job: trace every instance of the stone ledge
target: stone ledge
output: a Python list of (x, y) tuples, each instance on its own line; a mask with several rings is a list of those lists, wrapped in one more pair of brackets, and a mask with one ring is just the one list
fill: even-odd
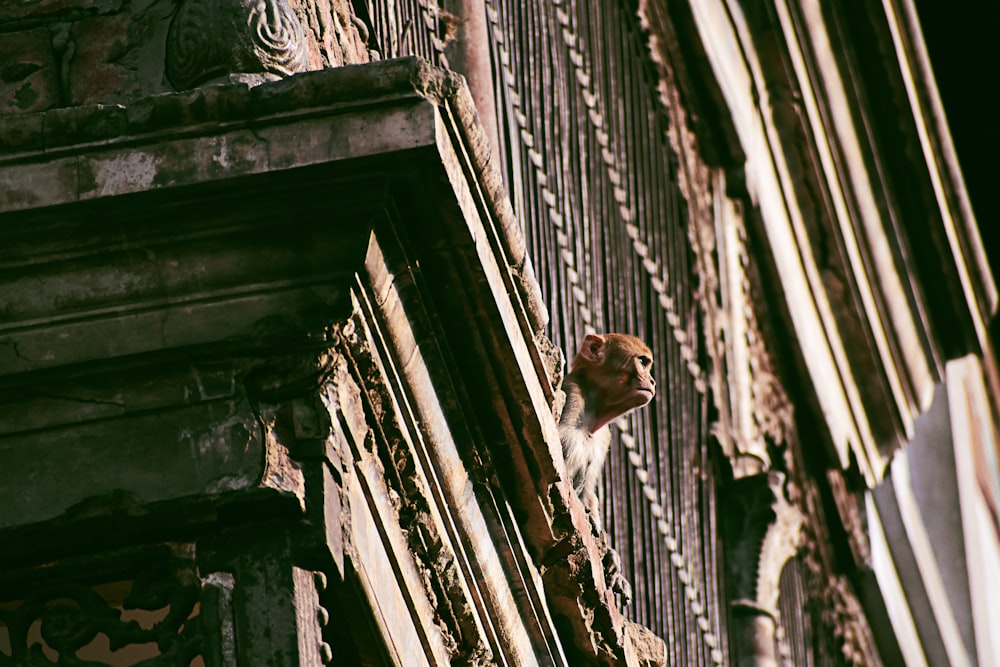
[(303, 73), (278, 81), (251, 87), (244, 83), (210, 85), (183, 92), (145, 97), (125, 106), (100, 104), (54, 109), (38, 113), (0, 117), (0, 164), (13, 159), (31, 158), (34, 154), (99, 142), (103, 145), (130, 142), (168, 130), (172, 136), (188, 131), (212, 133), (227, 125), (279, 116), (290, 119), (358, 105), (367, 107), (408, 98), (424, 98), (439, 106), (454, 97), (465, 84), (459, 75), (437, 68), (418, 58), (405, 58)]
[(481, 212), (490, 216), (519, 301), (530, 319), (529, 337), (536, 338), (548, 319), (515, 214), (507, 200), (502, 180), (462, 78), (415, 57), (306, 73), (251, 88), (244, 84), (214, 85), (182, 93), (152, 96), (123, 106), (89, 105), (0, 119), (0, 214), (214, 181), (420, 147), (449, 153), (466, 164), (487, 207)]

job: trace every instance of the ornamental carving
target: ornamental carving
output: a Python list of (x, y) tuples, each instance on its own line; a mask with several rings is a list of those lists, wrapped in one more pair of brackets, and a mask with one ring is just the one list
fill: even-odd
[(212, 80), (227, 77), (255, 83), (277, 79), (305, 70), (307, 66), (307, 53), (304, 29), (292, 7), (284, 0), (221, 0), (210, 2), (199, 0), (186, 0), (180, 7), (168, 33), (166, 57), (166, 74), (177, 90), (191, 88)]
[(426, 436), (410, 429), (401, 408), (403, 387), (385, 374), (387, 350), (371, 343), (371, 315), (356, 314), (331, 330), (337, 352), (331, 359), (330, 371), (321, 390), (321, 401), (328, 411), (319, 417), (330, 422), (332, 439), (344, 460), (355, 460), (357, 470), (368, 470), (377, 474), (365, 483), (380, 486), (378, 493), (385, 494), (420, 581), (440, 637), (453, 662), (473, 667), (494, 664), (491, 650), (482, 640), (470, 601), (461, 581), (462, 573), (455, 553), (442, 532), (418, 456), (414, 442)]
[(731, 601), (731, 630), (736, 640), (732, 650), (739, 657), (738, 664), (757, 665), (777, 665), (780, 613), (778, 607), (781, 574), (785, 564), (797, 553), (804, 519), (799, 509), (785, 497), (785, 474), (778, 470), (737, 480), (733, 483), (728, 500), (729, 509), (725, 519), (725, 534), (728, 588)]
[(0, 665), (102, 665), (119, 664), (110, 654), (122, 651), (146, 664), (187, 666), (198, 656), (203, 656), (204, 641), (198, 604), (203, 585), (196, 573), (193, 560), (187, 554), (145, 568), (135, 579), (98, 585), (89, 585), (67, 582), (39, 583), (33, 593), (22, 601), (3, 605), (0, 609), (0, 635), (7, 635), (7, 648), (0, 640)]
[[(834, 571), (832, 565), (833, 555), (825, 538), (818, 534), (817, 519), (812, 515), (821, 501), (814, 485), (810, 485), (801, 493), (800, 502), (809, 514), (802, 530), (802, 542), (801, 555), (808, 607), (805, 611), (812, 616), (818, 633), (827, 644), (827, 650), (838, 657), (842, 664), (854, 667), (882, 665), (871, 627), (867, 623), (864, 611), (851, 583), (847, 577)], [(851, 536), (852, 529), (848, 528), (848, 541), (857, 564), (861, 564), (856, 546), (856, 538)], [(866, 545), (862, 552), (868, 553)]]
[(785, 473), (773, 471), (767, 474), (751, 477), (735, 482), (732, 500), (739, 505), (740, 511), (732, 511), (727, 522), (727, 535), (731, 553), (729, 579), (734, 603), (748, 603), (769, 614), (776, 615), (781, 571), (788, 560), (795, 555), (798, 548), (803, 520), (800, 511), (785, 498)]
[(760, 306), (756, 270), (748, 245), (745, 199), (737, 194), (742, 184), (724, 169), (708, 166), (693, 126), (699, 121), (688, 114), (675, 71), (658, 27), (664, 19), (655, 3), (642, 1), (638, 10), (643, 27), (648, 29), (648, 51), (660, 77), (657, 91), (662, 108), (668, 118), (667, 135), (678, 159), (677, 183), (689, 208), (688, 236), (694, 255), (698, 283), (697, 296), (704, 320), (705, 348), (709, 359), (708, 382), (718, 416), (711, 428), (737, 479), (764, 473), (773, 468), (772, 451), (785, 445), (792, 422), (792, 408), (774, 368), (759, 316), (767, 314)]

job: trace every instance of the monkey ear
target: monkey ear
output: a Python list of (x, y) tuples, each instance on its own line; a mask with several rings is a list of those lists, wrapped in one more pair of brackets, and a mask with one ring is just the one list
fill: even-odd
[(587, 334), (580, 349), (579, 354), (581, 356), (589, 362), (594, 363), (600, 363), (604, 358), (606, 350), (606, 339), (602, 336), (595, 334)]

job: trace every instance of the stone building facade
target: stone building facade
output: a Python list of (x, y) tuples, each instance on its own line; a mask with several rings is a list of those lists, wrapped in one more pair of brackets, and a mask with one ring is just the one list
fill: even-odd
[[(989, 665), (1000, 657), (1000, 618), (989, 602), (1000, 566), (997, 366), (991, 329), (998, 300), (911, 3), (886, 1), (848, 9), (807, 1), (634, 2), (454, 0), (0, 0), (0, 665)], [(586, 332), (615, 330), (639, 334), (654, 351), (660, 394), (652, 406), (617, 422), (602, 491), (603, 531), (596, 529), (566, 479), (557, 430), (564, 359)], [(607, 585), (607, 555), (613, 546), (636, 595), (626, 606)]]

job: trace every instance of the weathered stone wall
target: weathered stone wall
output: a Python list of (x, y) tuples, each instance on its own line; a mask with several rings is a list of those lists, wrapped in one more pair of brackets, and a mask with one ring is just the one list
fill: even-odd
[[(292, 73), (274, 70), (274, 58), (290, 55), (296, 72), (370, 61), (367, 26), (354, 13), (349, 0), (270, 0), (260, 4), (243, 0), (221, 0), (208, 3), (179, 0), (0, 0), (0, 116), (37, 112), (59, 107), (92, 104), (121, 104), (134, 99), (188, 87), (242, 73)], [(171, 61), (173, 70), (184, 70), (189, 76), (168, 76)]]

